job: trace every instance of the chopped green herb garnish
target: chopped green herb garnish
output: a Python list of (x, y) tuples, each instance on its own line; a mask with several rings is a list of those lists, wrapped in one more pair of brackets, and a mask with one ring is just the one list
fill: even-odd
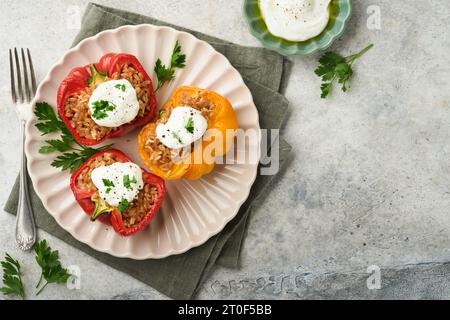
[(124, 91), (126, 90), (126, 88), (125, 84), (116, 84), (114, 87), (117, 89)]
[(112, 187), (115, 187), (114, 183), (110, 180), (108, 179), (102, 179), (102, 181), (105, 187), (107, 187), (106, 191), (107, 195), (111, 190)]
[(103, 177), (102, 181), (104, 185), (104, 186), (109, 187), (113, 187), (115, 186), (113, 182), (111, 180), (107, 179), (104, 179)]
[(93, 108), (94, 110), (92, 114), (92, 117), (99, 120), (102, 119), (106, 118), (108, 116), (107, 111), (113, 111), (116, 107), (116, 105), (111, 102), (104, 100), (100, 100), (93, 102)]
[(162, 64), (161, 60), (157, 59), (154, 69), (158, 79), (158, 84), (155, 92), (159, 90), (165, 83), (174, 79), (175, 75), (175, 68), (184, 68), (186, 60), (186, 55), (181, 52), (181, 47), (177, 39), (172, 53), (171, 60), (169, 68)]
[(128, 174), (123, 176), (123, 183), (124, 185), (127, 189), (131, 189), (131, 183), (137, 183), (137, 180), (135, 176), (134, 175), (132, 179), (130, 179), (130, 178)]
[(128, 209), (129, 203), (127, 199), (123, 198), (122, 198), (117, 209), (118, 212), (120, 213)]
[(177, 139), (180, 144), (181, 144), (183, 143), (180, 136), (175, 132), (172, 132), (172, 136), (176, 139)]
[(192, 135), (194, 132), (194, 124), (193, 119), (191, 116), (188, 120), (188, 121), (185, 127), (187, 131), (191, 133)]

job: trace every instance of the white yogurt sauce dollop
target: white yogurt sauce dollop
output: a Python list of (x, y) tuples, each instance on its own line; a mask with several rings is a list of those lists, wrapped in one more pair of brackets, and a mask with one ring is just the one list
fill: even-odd
[(125, 199), (129, 202), (134, 200), (144, 185), (142, 177), (142, 171), (139, 166), (131, 162), (122, 163), (120, 162), (116, 162), (107, 166), (100, 166), (94, 169), (91, 174), (91, 178), (99, 193), (99, 196), (105, 200), (108, 204), (116, 208), (122, 200)]
[(330, 18), (329, 7), (331, 0), (259, 0), (260, 7), (263, 17), (270, 32), (274, 35), (281, 38), (292, 41), (306, 41), (320, 34), (326, 27)]
[(201, 138), (205, 132), (208, 126), (206, 118), (202, 116), (201, 112), (193, 108), (185, 106), (180, 106), (173, 109), (166, 124), (158, 124), (156, 128), (156, 134), (158, 139), (167, 147), (173, 149), (178, 149), (187, 146)]
[(93, 92), (89, 100), (89, 108), (91, 116), (94, 122), (101, 126), (108, 127), (118, 127), (135, 119), (139, 111), (139, 104), (135, 90), (129, 81), (125, 79), (119, 80), (112, 80), (101, 83)]

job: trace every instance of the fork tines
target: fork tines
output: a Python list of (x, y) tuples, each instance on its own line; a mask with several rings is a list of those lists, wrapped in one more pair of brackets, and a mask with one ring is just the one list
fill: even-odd
[(26, 54), (23, 48), (20, 49), (21, 55), (21, 63), (19, 60), (19, 56), (17, 48), (9, 50), (10, 69), (11, 85), (11, 91), (12, 99), (14, 103), (18, 103), (30, 102), (34, 96), (36, 91), (36, 82), (34, 70), (30, 52), (28, 48), (26, 50)]

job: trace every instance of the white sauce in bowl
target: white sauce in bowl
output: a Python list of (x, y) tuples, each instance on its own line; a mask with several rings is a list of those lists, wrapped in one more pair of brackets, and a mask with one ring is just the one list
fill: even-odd
[(331, 0), (259, 0), (260, 9), (269, 31), (274, 35), (281, 38), (292, 41), (305, 41), (315, 37), (321, 33), (326, 27), (330, 18), (329, 7)]

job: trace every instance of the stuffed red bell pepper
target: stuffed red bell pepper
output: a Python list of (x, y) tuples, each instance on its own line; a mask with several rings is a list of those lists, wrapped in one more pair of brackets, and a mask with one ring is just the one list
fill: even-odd
[(157, 104), (152, 81), (137, 58), (130, 54), (110, 53), (105, 55), (96, 63), (73, 69), (61, 83), (58, 90), (57, 97), (58, 113), (79, 144), (88, 146), (97, 144), (106, 139), (120, 137), (137, 127), (145, 124), (152, 120), (156, 114)]
[(115, 231), (124, 236), (132, 235), (147, 226), (161, 206), (165, 192), (165, 185), (164, 180), (146, 171), (135, 164), (121, 151), (114, 149), (108, 149), (94, 155), (90, 158), (72, 174), (70, 184), (72, 190), (77, 201), (84, 211), (90, 215), (92, 221), (99, 220), (107, 224), (111, 224)]

